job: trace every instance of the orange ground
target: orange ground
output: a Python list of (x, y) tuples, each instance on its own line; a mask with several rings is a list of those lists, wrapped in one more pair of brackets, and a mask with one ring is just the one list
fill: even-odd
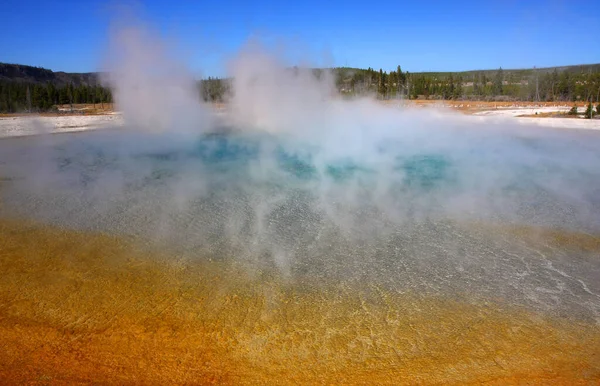
[[(600, 327), (572, 320), (555, 319), (500, 303), (475, 304), (457, 299), (425, 297), (412, 293), (389, 293), (377, 287), (353, 288), (342, 284), (329, 286), (321, 283), (313, 287), (294, 284), (284, 277), (224, 263), (192, 261), (138, 246), (134, 241), (98, 234), (86, 234), (17, 221), (1, 220), (0, 231), (0, 384), (72, 384), (76, 383), (141, 384), (483, 384), (507, 385), (600, 384)], [(598, 248), (596, 239), (582, 243), (591, 248)], [(568, 242), (564, 238), (554, 235), (554, 243)]]
[[(42, 116), (55, 116), (88, 115), (102, 115), (112, 113), (114, 110), (114, 105), (111, 103), (105, 103), (104, 105), (100, 104), (73, 104), (73, 111), (70, 111), (71, 107), (70, 105), (58, 105), (57, 108), (65, 110), (58, 112), (52, 112), (34, 113), (30, 115)], [(9, 114), (5, 113), (0, 113), (0, 117), (11, 117), (26, 116), (30, 114), (27, 113), (13, 113)]]
[[(406, 102), (408, 105), (421, 107), (432, 106), (440, 106), (470, 114), (481, 111), (499, 109), (533, 108), (538, 107), (560, 107), (577, 105), (580, 111), (582, 111), (587, 107), (587, 102), (526, 102), (528, 101), (502, 102), (474, 101), (446, 100), (412, 100)], [(382, 103), (389, 104), (399, 103), (398, 101), (389, 100)]]
[[(476, 101), (455, 101), (449, 100), (445, 101), (439, 100), (412, 100), (401, 102), (413, 106), (417, 106), (421, 107), (430, 106), (441, 106), (469, 114), (480, 111), (491, 110), (498, 108), (508, 108), (552, 106), (570, 106), (577, 105), (580, 111), (584, 111), (587, 105), (587, 102), (498, 102)], [(74, 112), (64, 111), (57, 113), (42, 113), (37, 115), (46, 116), (85, 115), (100, 115), (114, 112), (114, 104), (104, 104), (104, 109), (97, 103), (95, 109), (93, 104), (73, 104)], [(225, 108), (226, 105), (222, 103), (215, 103), (211, 105), (218, 110)], [(5, 117), (22, 116), (27, 114), (20, 113), (18, 114), (0, 114), (0, 117)], [(384, 104), (398, 104), (399, 100), (380, 101)], [(66, 109), (70, 109), (70, 105), (62, 105), (58, 108)]]

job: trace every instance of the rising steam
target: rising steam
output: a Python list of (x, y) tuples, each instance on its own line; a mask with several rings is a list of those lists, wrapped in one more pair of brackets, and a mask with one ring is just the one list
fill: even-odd
[[(480, 224), (540, 226), (590, 232), (600, 231), (599, 211), (600, 157), (594, 147), (599, 139), (565, 133), (543, 133), (479, 121), (448, 111), (404, 108), (367, 99), (343, 101), (335, 93), (331, 75), (325, 72), (318, 78), (310, 68), (295, 68), (252, 41), (227, 67), (232, 87), (224, 117), (202, 102), (193, 76), (160, 39), (144, 28), (118, 26), (112, 33), (105, 80), (113, 87), (115, 100), (126, 121), (126, 128), (48, 141), (36, 157), (24, 157), (19, 165), (23, 180), (7, 194), (7, 207), (72, 227), (110, 231), (162, 242), (185, 256), (196, 258), (232, 259), (259, 270), (273, 266), (292, 280), (337, 279), (379, 281), (399, 291), (407, 289), (434, 293), (470, 291), (486, 296), (503, 296), (528, 304), (589, 312), (597, 318), (600, 307), (591, 275), (594, 271), (583, 272), (563, 264), (562, 270), (588, 284), (579, 299), (536, 290), (542, 286), (556, 287), (554, 274), (539, 260), (539, 253), (507, 237), (479, 230)], [(557, 267), (566, 259), (563, 251), (544, 254)], [(564, 277), (562, 285), (577, 291), (582, 284)], [(525, 272), (542, 279), (533, 281), (514, 279)], [(39, 189), (28, 189), (35, 180)]]
[(113, 89), (116, 104), (130, 126), (147, 131), (159, 132), (176, 131), (180, 133), (191, 132), (195, 133), (207, 131), (211, 124), (209, 112), (201, 102), (194, 78), (188, 71), (185, 65), (177, 60), (174, 51), (170, 49), (149, 29), (136, 25), (125, 24), (121, 21), (114, 24), (109, 37), (108, 54), (105, 63), (104, 82)]

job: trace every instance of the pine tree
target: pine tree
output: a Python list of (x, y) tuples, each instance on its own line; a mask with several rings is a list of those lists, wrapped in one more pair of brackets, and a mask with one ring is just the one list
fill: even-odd
[(29, 84), (28, 86), (27, 84), (26, 95), (27, 111), (30, 112), (31, 112), (31, 96)]
[(378, 94), (380, 94), (382, 98), (383, 99), (385, 95), (384, 86), (385, 88), (384, 81), (384, 75), (382, 70), (380, 67), (379, 75), (378, 90)]
[(558, 85), (559, 81), (559, 76), (557, 71), (555, 67), (550, 78), (550, 97), (553, 102), (556, 98), (556, 89)]
[(591, 102), (589, 102), (586, 110), (584, 115), (586, 119), (592, 119), (595, 114), (594, 115), (593, 107)]
[(72, 112), (73, 108), (73, 88), (72, 83), (69, 83), (67, 87), (66, 88), (66, 94), (68, 102), (66, 102), (70, 105), (70, 109)]
[(397, 67), (397, 80), (398, 78), (397, 87), (398, 93), (401, 93), (403, 90), (406, 80), (405, 76), (402, 72), (401, 67), (399, 64)]
[(463, 93), (462, 81), (462, 77), (458, 76), (456, 78), (456, 84), (454, 87), (454, 93), (453, 97), (454, 99), (458, 99), (462, 97)]
[(101, 103), (101, 108), (104, 109), (104, 91), (103, 87), (99, 86), (96, 86), (95, 89), (95, 93), (94, 102), (97, 103)]
[(36, 111), (43, 110), (45, 109), (46, 101), (45, 103), (44, 93), (40, 85), (35, 85), (33, 86), (32, 97), (32, 105)]
[(391, 98), (393, 94), (395, 89), (394, 86), (397, 82), (397, 73), (393, 71), (391, 71), (387, 77), (387, 87), (386, 87), (390, 97)]
[(498, 96), (503, 94), (503, 86), (504, 76), (502, 68), (500, 67), (496, 74), (496, 76), (494, 82), (494, 90), (495, 95), (499, 95)]
[(49, 82), (48, 82), (46, 86), (46, 91), (47, 97), (46, 95), (47, 104), (47, 108), (51, 108), (56, 102), (55, 98), (57, 97), (55, 95), (56, 91), (53, 83)]
[(7, 88), (8, 93), (7, 108), (7, 109), (9, 113), (13, 111), (12, 108), (13, 105), (12, 100), (11, 93), (11, 89), (10, 84)]

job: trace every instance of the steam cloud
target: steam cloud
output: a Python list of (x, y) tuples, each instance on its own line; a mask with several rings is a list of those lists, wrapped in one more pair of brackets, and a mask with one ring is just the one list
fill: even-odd
[[(19, 167), (9, 171), (22, 179), (6, 192), (6, 207), (46, 220), (84, 229), (98, 229), (158, 240), (186, 256), (237, 260), (257, 270), (273, 265), (291, 280), (341, 279), (378, 281), (400, 291), (407, 289), (431, 293), (473, 291), (484, 296), (504, 296), (520, 302), (598, 317), (600, 285), (592, 277), (598, 273), (598, 266), (575, 267), (569, 264), (570, 252), (555, 250), (539, 260), (540, 251), (498, 233), (481, 231), (478, 224), (531, 225), (588, 232), (600, 231), (600, 204), (599, 137), (561, 132), (540, 132), (477, 120), (442, 110), (387, 106), (369, 99), (343, 101), (335, 93), (332, 78), (328, 73), (317, 79), (309, 68), (293, 68), (253, 41), (227, 66), (233, 87), (224, 115), (201, 103), (194, 79), (165, 44), (147, 29), (121, 25), (112, 32), (106, 81), (113, 87), (115, 100), (127, 123), (123, 129), (46, 139), (33, 150), (22, 143), (1, 155)], [(561, 278), (574, 294), (584, 281), (590, 294), (556, 296), (539, 288), (556, 286), (556, 274), (547, 270), (547, 263), (574, 279)], [(524, 271), (540, 280), (516, 280)]]

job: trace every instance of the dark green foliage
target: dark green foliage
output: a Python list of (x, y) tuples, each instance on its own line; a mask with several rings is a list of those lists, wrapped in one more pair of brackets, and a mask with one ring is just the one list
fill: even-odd
[(403, 92), (406, 81), (405, 75), (403, 73), (399, 64), (397, 67), (396, 73), (397, 79), (397, 93), (400, 94)]
[(386, 75), (381, 68), (379, 72), (378, 85), (378, 95), (379, 95), (383, 98), (387, 97), (386, 96), (387, 91), (386, 82)]
[[(415, 73), (403, 72), (400, 66), (388, 73), (382, 69), (376, 72), (373, 68), (363, 69), (343, 67), (329, 69), (337, 89), (342, 96), (375, 95), (383, 99), (403, 98), (416, 99), (492, 100), (566, 101), (587, 100), (597, 103), (600, 96), (600, 64), (549, 68), (507, 70), (503, 69), (460, 72), (431, 72)], [(57, 105), (84, 103), (103, 104), (113, 101), (110, 89), (98, 86), (98, 74), (91, 73), (73, 74), (52, 71), (35, 67), (0, 63), (0, 112), (47, 111)], [(231, 90), (230, 79), (210, 78), (199, 81), (200, 97), (207, 102), (225, 102)], [(322, 79), (328, 70), (313, 68), (312, 72), (316, 79)], [(298, 74), (298, 68), (290, 68), (291, 74)]]
[(589, 102), (585, 112), (584, 115), (585, 118), (590, 119), (595, 115), (595, 112), (593, 111), (593, 107), (591, 102)]
[(54, 72), (44, 68), (13, 64), (0, 63), (0, 113), (39, 112), (51, 110), (58, 104), (81, 103), (112, 103), (112, 95), (109, 89), (99, 86), (98, 73), (75, 73)]
[(230, 87), (229, 81), (225, 79), (213, 78), (209, 77), (208, 79), (202, 80), (199, 84), (202, 99), (206, 102), (216, 102), (220, 103), (225, 101), (226, 97), (229, 93)]
[(495, 95), (503, 95), (503, 91), (504, 73), (502, 69), (500, 67), (495, 76), (495, 78), (493, 86), (493, 91)]
[(578, 113), (578, 109), (576, 105), (575, 105), (569, 110), (568, 115), (577, 115)]
[(342, 95), (356, 95), (376, 93), (381, 97), (389, 98), (456, 99), (486, 100), (573, 101), (580, 99), (590, 99), (594, 101), (599, 97), (600, 81), (600, 65), (591, 65), (546, 69), (518, 70), (476, 71), (453, 73), (420, 73), (412, 74), (402, 72), (399, 66), (396, 71), (377, 73), (371, 67), (366, 70), (351, 68), (332, 68), (337, 88)]
[(112, 95), (109, 89), (99, 86), (92, 86), (82, 85), (75, 87), (71, 84), (57, 88), (52, 82), (47, 82), (46, 84), (0, 80), (0, 113), (41, 112), (52, 110), (54, 106), (58, 104), (81, 103), (108, 103), (112, 102)]

